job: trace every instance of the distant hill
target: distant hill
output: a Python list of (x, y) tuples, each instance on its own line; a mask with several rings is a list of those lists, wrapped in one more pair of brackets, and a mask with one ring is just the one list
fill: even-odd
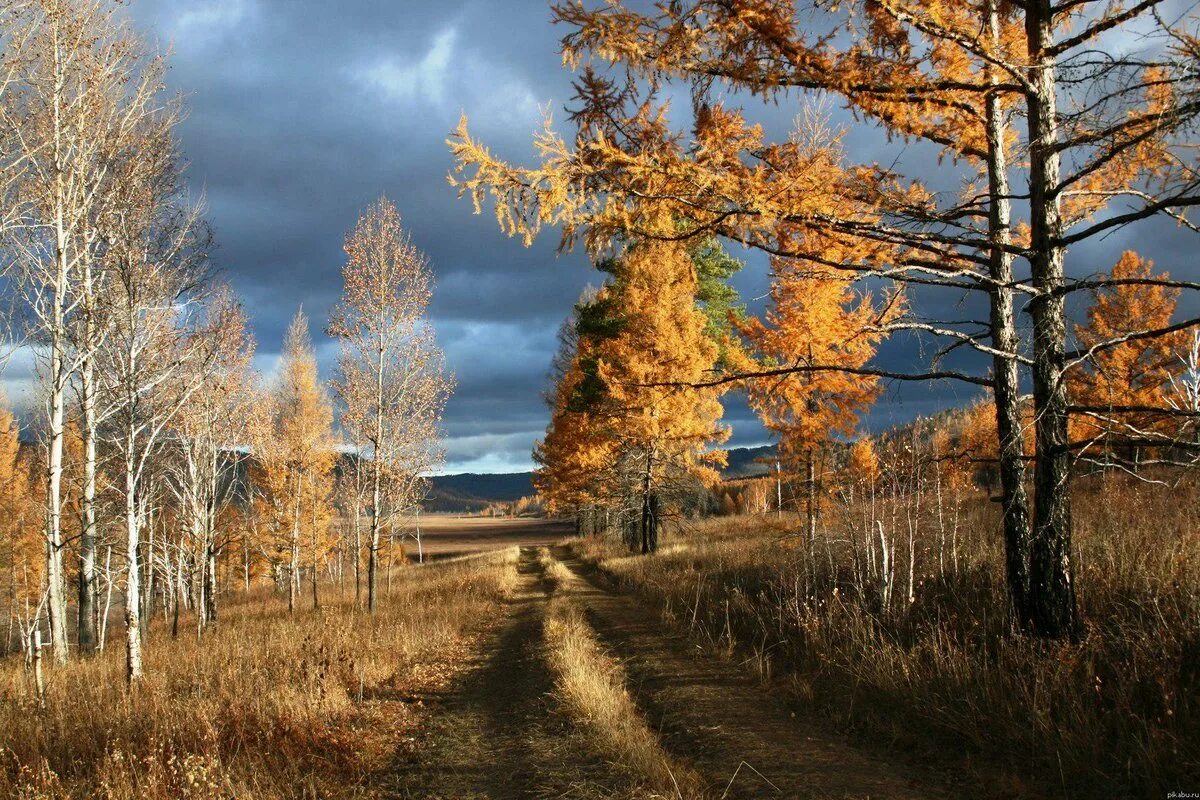
[[(463, 473), (430, 477), (430, 494), (423, 507), (430, 511), (441, 512), (478, 512), (495, 502), (512, 502), (535, 493), (532, 481), (532, 472), (489, 474)], [(759, 463), (756, 459), (772, 457), (774, 446), (768, 446), (729, 449), (728, 454), (728, 466), (722, 473), (723, 478), (739, 478), (764, 474), (769, 470), (769, 464)]]
[(460, 512), (480, 511), (495, 502), (512, 502), (535, 493), (532, 481), (532, 471), (517, 473), (487, 474), (464, 473), (429, 477), (430, 492), (424, 508), (431, 511)]
[(722, 470), (722, 477), (726, 479), (734, 479), (762, 475), (770, 471), (770, 462), (773, 458), (776, 450), (774, 444), (755, 447), (743, 448), (731, 448), (728, 452), (728, 466)]

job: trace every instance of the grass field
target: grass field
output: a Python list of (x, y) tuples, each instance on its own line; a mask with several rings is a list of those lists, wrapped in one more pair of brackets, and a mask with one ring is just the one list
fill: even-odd
[[(501, 518), (466, 516), (447, 514), (428, 514), (419, 519), (422, 535), (422, 548), (427, 557), (443, 558), (521, 545), (543, 546), (553, 544), (571, 532), (572, 525), (560, 521), (537, 518)], [(416, 555), (415, 543), (411, 539), (405, 542), (410, 558)]]
[[(808, 608), (793, 593), (803, 566), (787, 517), (719, 517), (672, 530), (656, 556), (629, 556), (615, 542), (572, 538), (554, 545), (564, 526), (541, 521), (435, 517), (427, 529), (433, 560), (400, 566), (374, 617), (331, 589), (324, 607), (288, 615), (284, 598), (264, 587), (226, 597), (219, 623), (198, 643), (194, 633), (174, 639), (160, 622), (150, 631), (146, 681), (130, 694), (123, 687), (120, 649), (49, 671), (45, 707), (38, 706), (29, 669), (16, 657), (0, 664), (0, 797), (43, 798), (678, 798), (955, 798), (986, 790), (988, 798), (1089, 797), (1149, 797), (1198, 775), (1189, 636), (1195, 637), (1194, 531), (1140, 528), (1146, 503), (1114, 490), (1080, 517), (1090, 631), (1079, 643), (1045, 646), (1005, 635), (989, 537), (964, 532), (960, 579), (938, 582), (925, 575), (913, 604), (885, 617), (874, 616), (841, 591)], [(821, 559), (839, 557), (832, 541)]]

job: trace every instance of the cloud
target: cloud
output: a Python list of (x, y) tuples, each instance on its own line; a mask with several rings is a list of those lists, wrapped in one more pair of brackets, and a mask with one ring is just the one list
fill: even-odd
[(468, 49), (461, 46), (458, 25), (452, 25), (434, 34), (419, 57), (407, 57), (394, 53), (378, 53), (345, 71), (347, 81), (352, 89), (386, 105), (395, 113), (405, 114), (415, 110), (434, 113), (448, 125), (456, 121), (456, 116), (466, 110), (477, 123), (490, 130), (523, 124), (532, 128), (543, 115), (533, 88), (504, 64), (491, 59), (479, 48)]
[(179, 12), (169, 30), (183, 46), (191, 48), (209, 46), (212, 38), (222, 36), (244, 24), (256, 14), (257, 6), (254, 0), (192, 0), (187, 7)]
[(534, 441), (542, 436), (542, 430), (530, 430), (505, 435), (481, 434), (447, 439), (446, 445), (447, 459), (446, 473), (464, 472), (485, 473), (530, 471), (535, 466), (530, 455)]
[(441, 107), (449, 100), (446, 96), (448, 72), (453, 60), (458, 33), (456, 28), (451, 27), (435, 35), (424, 55), (414, 63), (403, 61), (392, 55), (384, 55), (368, 65), (356, 68), (350, 71), (352, 81), (361, 81), (368, 87), (377, 91), (390, 101), (408, 103), (418, 100)]

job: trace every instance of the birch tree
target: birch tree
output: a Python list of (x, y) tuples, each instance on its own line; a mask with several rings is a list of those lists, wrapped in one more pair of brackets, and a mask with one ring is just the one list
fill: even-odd
[[(5, 177), (14, 184), (10, 197), (16, 201), (17, 211), (7, 202), (5, 218), (19, 223), (10, 244), (31, 320), (31, 338), (41, 361), (39, 371), (46, 384), (47, 459), (45, 476), (48, 607), (54, 656), (60, 662), (67, 658), (62, 486), (63, 430), (70, 377), (80, 369), (90, 476), (84, 514), (89, 517), (81, 541), (81, 634), (84, 648), (94, 643), (91, 607), (94, 577), (94, 374), (89, 363), (98, 343), (90, 309), (101, 247), (100, 221), (113, 198), (114, 162), (129, 152), (144, 120), (160, 112), (161, 61), (150, 57), (118, 13), (119, 4), (110, 0), (32, 0), (8, 17), (7, 44), (21, 43), (7, 74), (0, 110), (1, 137), (12, 149)], [(72, 349), (70, 332), (81, 315), (87, 315), (83, 335)]]
[(344, 408), (342, 426), (367, 447), (356, 456), (369, 459), (370, 522), (367, 577), (368, 610), (376, 610), (378, 558), (382, 530), (396, 515), (404, 513), (418, 501), (422, 478), (442, 463), (438, 426), (454, 380), (445, 373), (444, 359), (426, 312), (433, 288), (428, 260), (411, 241), (393, 204), (385, 198), (369, 208), (346, 239), (342, 300), (333, 313), (329, 331), (342, 342), (336, 389)]
[(217, 618), (216, 583), (216, 563), (226, 539), (219, 529), (220, 521), (233, 504), (238, 486), (236, 475), (242, 460), (235, 448), (247, 443), (246, 434), (256, 398), (251, 389), (256, 383), (252, 370), (254, 342), (247, 328), (245, 316), (227, 297), (216, 301), (233, 309), (223, 328), (217, 332), (212, 342), (214, 351), (212, 364), (196, 363), (192, 368), (201, 370), (198, 389), (170, 427), (171, 443), (167, 456), (172, 494), (180, 510), (200, 574), (197, 590), (197, 625), (201, 631)]
[(142, 129), (134, 157), (123, 160), (113, 192), (113, 213), (103, 215), (101, 232), (106, 242), (104, 264), (109, 275), (104, 303), (111, 327), (97, 355), (97, 375), (102, 381), (98, 395), (106, 400), (102, 437), (111, 462), (110, 470), (120, 499), (125, 563), (125, 607), (127, 679), (131, 685), (142, 678), (142, 568), (140, 548), (146, 509), (145, 500), (170, 426), (204, 383), (218, 353), (218, 331), (226, 330), (239, 314), (229, 293), (213, 292), (207, 273), (209, 237), (198, 207), (187, 202), (169, 116), (158, 118)]

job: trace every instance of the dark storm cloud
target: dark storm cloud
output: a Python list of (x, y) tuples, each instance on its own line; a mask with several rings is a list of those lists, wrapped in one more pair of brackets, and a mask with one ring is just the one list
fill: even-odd
[[(303, 304), (318, 333), (339, 291), (342, 236), (365, 206), (385, 193), (396, 203), (417, 245), (430, 256), (438, 281), (431, 312), (459, 387), (445, 415), (449, 468), (512, 469), (528, 467), (530, 445), (546, 424), (546, 411), (540, 395), (559, 323), (586, 282), (599, 280), (579, 254), (557, 258), (552, 234), (529, 250), (500, 234), (489, 212), (477, 217), (445, 182), (452, 163), (444, 140), (464, 110), (471, 116), (473, 131), (503, 157), (532, 161), (530, 140), (547, 108), (559, 119), (571, 93), (546, 0), (409, 0), (132, 0), (132, 15), (141, 30), (172, 49), (170, 86), (187, 94), (192, 114), (181, 131), (193, 185), (204, 192), (220, 246), (217, 262), (250, 307), (260, 344), (260, 365), (269, 368), (290, 316)], [(855, 161), (893, 164), (947, 192), (959, 189), (959, 173), (930, 147), (896, 145), (868, 126), (855, 126), (845, 141)], [(956, 403), (976, 392), (955, 386), (888, 385), (886, 400), (869, 418), (878, 427)], [(1107, 269), (1138, 234), (1122, 234), (1073, 252), (1073, 271)], [(1135, 240), (1164, 268), (1177, 268), (1191, 255), (1190, 243), (1161, 226), (1151, 241)], [(746, 100), (771, 137), (785, 136), (803, 103), (766, 106)], [(766, 259), (734, 250), (750, 264), (736, 282), (754, 310), (762, 307)], [(735, 444), (759, 444), (767, 438), (742, 401), (729, 404)], [(928, 355), (910, 343), (895, 342), (882, 357), (891, 365), (911, 365)], [(954, 306), (959, 299), (944, 296), (922, 300), (926, 308)], [(824, 108), (835, 127), (849, 118), (833, 104)], [(675, 123), (686, 124), (686, 101), (674, 106)], [(321, 349), (327, 371), (332, 348)]]
[(363, 207), (385, 193), (395, 202), (417, 245), (430, 256), (437, 282), (431, 313), (459, 386), (446, 415), (450, 467), (510, 468), (528, 466), (529, 447), (547, 419), (539, 394), (554, 346), (556, 327), (591, 276), (581, 256), (557, 257), (550, 239), (528, 249), (500, 234), (490, 216), (476, 216), (445, 182), (452, 163), (444, 141), (465, 110), (478, 134), (507, 155), (529, 159), (529, 141), (546, 109), (559, 110), (569, 96), (569, 81), (561, 68), (545, 2), (327, 2), (320, 0), (135, 0), (131, 10), (137, 26), (172, 50), (170, 84), (187, 95), (191, 113), (181, 132), (193, 185), (204, 193), (219, 244), (217, 266), (247, 300), (260, 342), (260, 365), (269, 370), (289, 318), (302, 304), (318, 331), (338, 293), (342, 238)]

